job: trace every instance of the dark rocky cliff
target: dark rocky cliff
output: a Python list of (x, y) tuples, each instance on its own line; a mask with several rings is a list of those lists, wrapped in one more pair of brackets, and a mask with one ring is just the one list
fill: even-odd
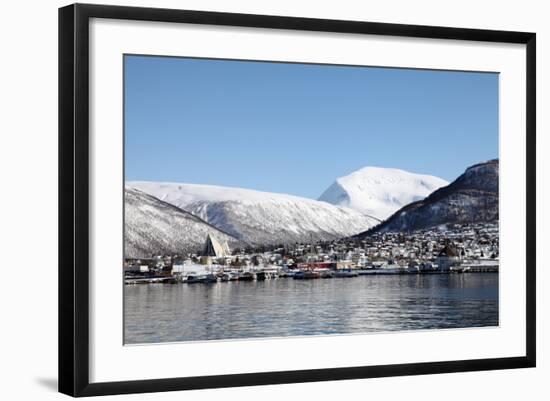
[(496, 159), (474, 165), (470, 167), (452, 183), (435, 191), (424, 199), (407, 205), (403, 207), (382, 223), (365, 232), (358, 235), (359, 237), (377, 232), (383, 232), (412, 231), (447, 224), (485, 222), (499, 220), (499, 161)]

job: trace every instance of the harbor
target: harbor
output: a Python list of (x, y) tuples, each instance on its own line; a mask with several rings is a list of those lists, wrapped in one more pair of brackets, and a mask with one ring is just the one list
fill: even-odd
[(190, 265), (169, 274), (144, 272), (140, 274), (126, 274), (124, 280), (127, 285), (160, 283), (171, 284), (195, 284), (199, 283), (210, 284), (219, 282), (242, 281), (258, 281), (278, 279), (290, 279), (307, 280), (314, 279), (353, 278), (361, 276), (380, 275), (425, 274), (487, 273), (498, 273), (498, 264), (490, 263), (471, 263), (466, 265), (443, 271), (432, 265), (428, 267), (421, 266), (407, 267), (396, 265), (386, 265), (382, 267), (374, 267), (366, 269), (333, 269), (325, 267), (316, 267), (315, 265), (293, 269), (286, 267), (279, 268), (275, 266), (252, 268), (248, 270), (238, 269), (229, 269), (219, 266)]
[(195, 254), (179, 255), (153, 255), (149, 258), (126, 259), (124, 265), (124, 282), (129, 285), (162, 283), (169, 284), (211, 284), (219, 282), (248, 281), (261, 281), (279, 279), (289, 279), (302, 280), (355, 278), (363, 276), (386, 275), (462, 274), (477, 273), (499, 273), (498, 224), (456, 225), (448, 228), (419, 231), (411, 234), (393, 233), (377, 235), (360, 240), (352, 238), (329, 242), (298, 243), (269, 247), (238, 249), (231, 250), (227, 244), (220, 241), (213, 235), (208, 235), (201, 251)]

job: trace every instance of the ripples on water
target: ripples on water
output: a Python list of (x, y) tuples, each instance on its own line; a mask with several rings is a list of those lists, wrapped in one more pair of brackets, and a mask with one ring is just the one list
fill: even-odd
[(498, 274), (486, 273), (462, 274), (361, 276), (357, 278), (304, 280), (283, 279), (249, 282), (226, 282), (211, 284), (150, 284), (125, 286), (125, 340), (126, 344), (223, 339), (359, 333), (422, 329), (498, 326)]

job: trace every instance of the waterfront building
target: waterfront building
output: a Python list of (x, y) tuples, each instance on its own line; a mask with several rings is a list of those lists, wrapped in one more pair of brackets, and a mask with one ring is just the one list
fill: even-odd
[(460, 258), (459, 253), (456, 248), (450, 245), (451, 244), (446, 244), (445, 246), (438, 255), (436, 262), (440, 271), (451, 271), (452, 267), (460, 265)]

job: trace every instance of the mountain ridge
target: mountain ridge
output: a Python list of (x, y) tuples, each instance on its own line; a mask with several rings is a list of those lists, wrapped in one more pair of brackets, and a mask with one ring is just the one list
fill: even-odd
[(377, 232), (400, 231), (411, 231), (433, 227), (446, 224), (479, 222), (484, 221), (494, 221), (499, 219), (498, 201), (499, 159), (493, 159), (488, 161), (475, 164), (467, 168), (458, 178), (448, 185), (438, 189), (424, 199), (410, 203), (397, 211), (382, 223), (356, 236), (358, 237)]
[(231, 247), (237, 247), (244, 246), (244, 243), (194, 215), (136, 189), (125, 187), (125, 234), (124, 249), (126, 258), (132, 258), (149, 257), (153, 254), (175, 254), (196, 253), (202, 248), (207, 235), (213, 235), (223, 242), (227, 241)]
[(261, 245), (320, 240), (330, 240), (359, 233), (380, 222), (353, 210), (306, 198), (301, 198), (293, 195), (281, 194), (238, 188), (193, 184), (133, 181), (126, 184), (199, 217), (214, 226), (247, 243)]

